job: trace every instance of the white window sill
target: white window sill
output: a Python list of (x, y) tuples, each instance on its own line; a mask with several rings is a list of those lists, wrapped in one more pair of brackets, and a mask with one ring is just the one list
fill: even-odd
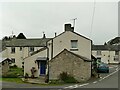
[(78, 51), (78, 48), (71, 48), (70, 51)]

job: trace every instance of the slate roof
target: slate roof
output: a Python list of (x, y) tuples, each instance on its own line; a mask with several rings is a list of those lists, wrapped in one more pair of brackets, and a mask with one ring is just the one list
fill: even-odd
[(21, 47), (19, 46), (25, 47), (34, 46), (38, 47), (36, 46), (46, 46), (46, 42), (52, 38), (41, 38), (39, 39), (14, 39), (6, 41), (4, 41), (2, 42), (2, 46), (4, 46), (4, 45), (8, 47), (13, 47), (11, 46), (15, 47), (13, 46), (17, 47)]
[(36, 61), (42, 61), (40, 60), (45, 61), (47, 60), (47, 57), (37, 57)]
[(120, 50), (120, 45), (92, 45), (92, 50), (106, 50), (115, 51)]
[(107, 46), (105, 45), (92, 45), (92, 50), (108, 50)]

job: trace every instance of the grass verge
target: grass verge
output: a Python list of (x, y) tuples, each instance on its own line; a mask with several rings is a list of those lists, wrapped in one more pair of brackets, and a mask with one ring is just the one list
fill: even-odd
[(5, 81), (18, 83), (25, 83), (20, 79), (22, 78), (0, 78), (0, 81)]

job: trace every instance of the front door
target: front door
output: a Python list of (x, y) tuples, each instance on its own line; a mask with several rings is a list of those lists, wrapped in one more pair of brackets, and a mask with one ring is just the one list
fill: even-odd
[(46, 73), (46, 61), (41, 61), (40, 64), (40, 75), (45, 75)]

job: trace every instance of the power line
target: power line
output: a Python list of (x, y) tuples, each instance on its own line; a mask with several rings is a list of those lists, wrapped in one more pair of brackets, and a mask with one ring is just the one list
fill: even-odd
[(94, 0), (94, 4), (92, 17), (91, 25), (90, 34), (90, 39), (92, 35), (93, 25), (95, 13), (96, 6), (95, 8), (96, 4), (96, 0)]

